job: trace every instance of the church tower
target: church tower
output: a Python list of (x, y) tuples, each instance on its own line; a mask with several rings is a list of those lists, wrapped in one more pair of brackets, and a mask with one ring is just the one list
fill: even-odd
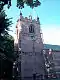
[[(43, 50), (43, 46), (42, 35), (40, 25), (39, 19), (38, 16), (36, 20), (31, 18), (33, 17), (30, 15), (29, 18), (25, 17), (25, 19), (22, 15), (22, 13), (20, 13), (20, 19), (18, 19), (16, 27), (16, 37), (14, 45), (15, 43), (15, 51), (18, 51), (17, 55), (18, 54), (19, 55), (18, 60), (18, 72), (20, 72), (20, 74), (18, 73), (20, 76), (21, 74), (22, 80), (25, 80), (25, 77), (26, 79), (27, 80), (33, 80), (34, 77), (39, 77), (39, 79), (37, 80), (40, 80), (40, 77), (43, 76), (44, 76), (44, 63), (42, 51)], [(26, 78), (30, 78), (31, 79), (28, 79)], [(20, 61), (20, 66), (19, 64)]]

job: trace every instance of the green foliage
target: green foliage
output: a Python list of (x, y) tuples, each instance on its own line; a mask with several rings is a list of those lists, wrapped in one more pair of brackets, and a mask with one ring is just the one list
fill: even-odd
[(36, 7), (40, 5), (42, 5), (40, 4), (42, 3), (37, 0), (17, 0), (17, 7), (22, 9), (23, 7), (24, 9), (24, 3), (31, 7), (32, 8)]
[(4, 5), (3, 2), (0, 1), (0, 13), (1, 11), (2, 10)]
[[(10, 25), (11, 27), (12, 21), (6, 17), (8, 16), (6, 15), (4, 10), (3, 9), (2, 4), (3, 4), (0, 0), (0, 55), (2, 53), (6, 55), (8, 57), (6, 58), (13, 57), (9, 54), (13, 54), (13, 46), (14, 42), (13, 44), (13, 39), (8, 33), (9, 29)], [(4, 55), (3, 54), (3, 56), (4, 56)]]
[(4, 59), (4, 54), (8, 60), (13, 61), (15, 59), (14, 50), (14, 40), (12, 36), (7, 34), (4, 34), (4, 36), (0, 36), (0, 52), (4, 53), (3, 57)]
[(11, 5), (11, 0), (0, 0), (0, 3), (2, 3), (2, 7), (3, 6), (7, 4), (9, 9)]
[[(7, 54), (7, 52), (8, 50), (6, 50), (7, 49), (6, 47), (7, 47), (7, 45), (10, 45), (9, 42), (11, 43), (11, 46), (10, 46), (11, 48), (14, 49), (12, 48), (12, 41), (10, 39), (8, 39), (10, 35), (8, 35), (9, 26), (11, 26), (12, 22), (10, 19), (7, 18), (7, 15), (5, 14), (5, 11), (3, 10), (3, 7), (1, 7), (2, 4), (0, 1), (1, 5), (0, 5), (0, 50), (2, 53)], [(2, 52), (6, 50), (6, 53), (5, 52)], [(13, 51), (11, 50), (11, 51)], [(8, 37), (7, 36), (8, 36)], [(9, 47), (8, 47), (9, 48)], [(6, 49), (5, 49), (6, 48)]]
[(4, 5), (8, 3), (3, 1), (8, 1), (6, 0), (0, 0), (0, 79), (1, 77), (4, 78), (2, 77), (8, 78), (5, 80), (13, 80), (11, 79), (12, 73), (12, 69), (13, 61), (15, 60), (14, 49), (14, 40), (12, 36), (8, 34), (9, 28), (10, 27), (12, 23), (11, 18), (7, 18), (7, 15), (6, 15), (4, 10), (3, 9)]
[(12, 23), (13, 22), (9, 20), (11, 19), (6, 18), (6, 15), (4, 10), (1, 10), (0, 15), (0, 34), (4, 32), (5, 31), (9, 30), (9, 29), (8, 25), (9, 27)]
[[(3, 77), (8, 79), (5, 80), (13, 80), (11, 79), (12, 77), (12, 72), (13, 62), (15, 59), (16, 58), (14, 52), (14, 40), (12, 36), (6, 33), (2, 36), (0, 36), (0, 77), (2, 77), (3, 79)], [(4, 73), (5, 71), (5, 75)]]
[[(24, 8), (24, 4), (28, 4), (26, 5), (31, 7), (32, 8), (42, 5), (40, 4), (42, 3), (38, 0), (17, 0), (17, 7), (21, 9)], [(4, 3), (2, 5), (8, 4), (8, 8), (10, 8), (11, 4), (11, 1), (13, 0), (0, 0)]]
[(4, 80), (12, 80), (12, 67), (13, 63), (10, 61), (6, 59), (5, 60), (0, 57), (0, 80), (1, 80), (1, 78)]

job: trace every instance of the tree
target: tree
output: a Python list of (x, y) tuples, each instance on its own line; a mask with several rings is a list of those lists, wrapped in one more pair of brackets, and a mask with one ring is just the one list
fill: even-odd
[(14, 58), (15, 60), (14, 49), (14, 40), (12, 36), (8, 34), (3, 34), (5, 35), (1, 38), (3, 39), (0, 39), (1, 48), (3, 52), (7, 59), (13, 62)]
[(26, 4), (32, 8), (36, 7), (40, 5), (42, 5), (40, 4), (42, 3), (37, 0), (17, 0), (17, 7), (22, 9), (23, 7), (24, 9), (24, 4)]
[[(22, 9), (23, 7), (24, 9), (24, 4), (26, 4), (32, 8), (36, 7), (42, 4), (41, 3), (39, 0), (17, 0), (17, 7)], [(13, 0), (1, 0), (3, 3), (3, 5), (8, 4), (8, 9), (11, 5), (11, 1)]]
[(12, 22), (8, 17), (7, 19), (7, 15), (6, 15), (4, 10), (3, 9), (3, 4), (0, 0), (0, 52), (3, 52), (4, 50), (4, 46), (3, 48), (4, 44), (3, 46), (4, 42), (6, 42), (9, 29), (10, 25), (11, 27)]
[[(5, 76), (6, 78), (10, 78), (12, 73), (12, 65), (14, 60), (15, 60), (15, 56), (14, 56), (14, 48), (13, 47), (14, 47), (14, 40), (12, 36), (8, 34), (9, 28), (11, 26), (12, 22), (11, 19), (7, 18), (7, 15), (5, 14), (5, 11), (3, 10), (4, 4), (2, 1), (0, 1), (0, 78), (3, 78)], [(9, 80), (9, 79), (8, 79)], [(10, 80), (11, 80), (11, 79)]]
[(1, 34), (2, 33), (7, 32), (9, 29), (8, 25), (9, 27), (12, 23), (13, 22), (9, 20), (11, 19), (5, 18), (7, 17), (4, 11), (5, 10), (1, 10), (0, 15), (0, 36)]
[(7, 18), (7, 15), (6, 15), (4, 10), (3, 9), (2, 3), (0, 2), (1, 3), (0, 6), (0, 52), (3, 52), (4, 48), (2, 47), (5, 40), (5, 36), (8, 34), (9, 26), (11, 26), (12, 22), (11, 20)]
[(13, 63), (16, 58), (14, 52), (14, 40), (12, 36), (8, 34), (5, 33), (3, 37), (0, 38), (0, 45), (1, 43), (0, 50), (1, 48), (0, 53), (0, 78), (5, 78), (9, 80), (13, 80), (11, 79), (12, 77), (12, 71)]
[[(0, 35), (1, 37), (2, 33), (4, 33), (8, 31), (9, 30), (9, 26), (13, 23), (12, 22), (8, 17), (7, 19), (7, 14), (6, 16), (4, 9), (3, 11), (4, 3), (2, 1), (6, 1), (4, 0), (3, 0), (1, 1), (0, 2)], [(6, 4), (7, 3), (5, 3), (5, 4)]]

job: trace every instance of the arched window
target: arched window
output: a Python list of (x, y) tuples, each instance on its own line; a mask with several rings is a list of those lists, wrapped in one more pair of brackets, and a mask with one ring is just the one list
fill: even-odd
[(30, 25), (29, 28), (29, 33), (34, 33), (34, 25)]

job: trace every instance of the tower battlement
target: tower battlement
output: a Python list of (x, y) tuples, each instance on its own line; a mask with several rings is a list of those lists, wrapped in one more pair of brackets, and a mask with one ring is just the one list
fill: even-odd
[(17, 22), (20, 21), (31, 23), (40, 24), (39, 17), (38, 17), (35, 19), (34, 20), (30, 14), (29, 17), (24, 17), (23, 18), (22, 13), (20, 13), (20, 19), (17, 20)]

